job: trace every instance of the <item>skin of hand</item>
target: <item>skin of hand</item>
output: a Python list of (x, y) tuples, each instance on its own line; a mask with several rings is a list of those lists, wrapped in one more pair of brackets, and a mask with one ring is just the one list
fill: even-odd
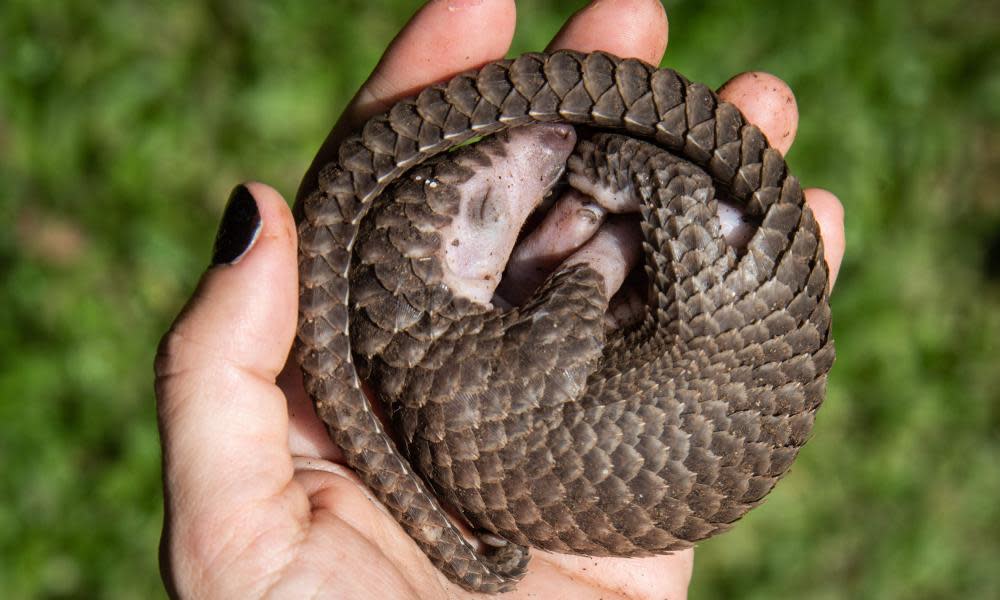
[[(162, 574), (168, 592), (175, 597), (213, 597), (456, 598), (470, 596), (441, 575), (341, 460), (302, 388), (301, 375), (289, 356), (296, 328), (298, 291), (295, 224), (286, 203), (274, 189), (258, 183), (245, 184), (259, 213), (260, 229), (238, 261), (210, 267), (160, 346), (155, 366), (159, 424), (163, 449), (165, 517), (160, 553)], [(435, 0), (422, 7), (398, 35), (323, 144), (304, 182), (313, 181), (316, 167), (328, 161), (341, 139), (369, 117), (424, 86), (506, 55), (514, 32), (515, 8), (513, 0)], [(693, 562), (692, 550), (647, 559), (595, 559), (534, 551), (528, 575), (507, 598), (686, 598)], [(548, 49), (604, 50), (658, 64), (666, 48), (668, 27), (664, 9), (657, 0), (595, 0), (570, 18)], [(783, 153), (794, 139), (798, 116), (791, 90), (781, 80), (761, 72), (735, 76), (719, 92), (739, 107)], [(843, 212), (837, 198), (825, 190), (808, 189), (805, 195), (821, 226), (833, 283), (844, 251)], [(532, 250), (514, 254), (530, 263)]]

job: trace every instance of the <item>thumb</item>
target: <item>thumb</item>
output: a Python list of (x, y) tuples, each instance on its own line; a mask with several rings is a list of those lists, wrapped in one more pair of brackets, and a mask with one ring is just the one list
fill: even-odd
[(285, 397), (274, 382), (288, 356), (295, 333), (297, 314), (297, 270), (295, 225), (286, 203), (275, 190), (262, 184), (252, 183), (235, 187), (224, 212), (210, 268), (205, 272), (194, 294), (160, 344), (155, 366), (158, 415), (164, 454), (164, 484), (167, 491), (167, 510), (174, 514), (192, 510), (201, 514), (232, 509), (274, 496), (288, 483), (293, 472), (288, 446), (288, 417)]

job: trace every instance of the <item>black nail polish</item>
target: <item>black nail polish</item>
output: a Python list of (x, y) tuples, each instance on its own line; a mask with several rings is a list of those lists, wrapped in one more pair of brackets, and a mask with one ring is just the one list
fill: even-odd
[(220, 227), (215, 242), (212, 258), (212, 265), (227, 264), (233, 264), (240, 260), (253, 245), (256, 240), (261, 229), (262, 222), (256, 201), (245, 185), (237, 185), (231, 194), (221, 220)]

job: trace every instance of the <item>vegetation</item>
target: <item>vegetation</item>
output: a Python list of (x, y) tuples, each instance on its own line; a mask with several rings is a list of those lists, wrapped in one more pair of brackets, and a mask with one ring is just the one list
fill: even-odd
[[(39, 2), (8, 0), (0, 5), (0, 282), (0, 589), (4, 598), (145, 598), (162, 596), (156, 557), (162, 507), (151, 366), (156, 343), (206, 266), (217, 220), (231, 186), (250, 177), (269, 182), (290, 197), (329, 126), (416, 4), (414, 0), (311, 2)], [(813, 439), (777, 492), (730, 533), (701, 545), (697, 552), (692, 598), (1000, 598), (1000, 195), (1000, 11), (983, 0), (798, 2), (794, 0), (696, 2), (670, 0), (671, 45), (664, 63), (713, 86), (744, 69), (768, 70), (791, 82), (803, 117), (789, 163), (805, 184), (831, 188), (846, 205), (848, 251), (833, 300), (838, 357)], [(522, 2), (514, 53), (541, 48), (579, 1)]]

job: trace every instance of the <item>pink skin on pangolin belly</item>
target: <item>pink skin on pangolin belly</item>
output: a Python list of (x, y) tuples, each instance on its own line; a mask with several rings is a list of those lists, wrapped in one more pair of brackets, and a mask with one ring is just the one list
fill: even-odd
[[(575, 130), (568, 124), (542, 124), (511, 129), (505, 157), (492, 156), (493, 167), (479, 169), (471, 179), (457, 187), (462, 195), (459, 214), (440, 232), (444, 250), (444, 280), (453, 292), (480, 303), (501, 305), (518, 304), (526, 300), (548, 274), (561, 264), (587, 263), (604, 277), (607, 296), (613, 295), (640, 257), (638, 227), (620, 217), (607, 218), (607, 213), (636, 212), (638, 205), (623, 192), (613, 192), (603, 186), (571, 176), (571, 188), (560, 197), (538, 225), (514, 248), (524, 222), (560, 177), (576, 141)], [(741, 249), (748, 242), (755, 228), (744, 221), (742, 210), (720, 201), (718, 212), (722, 231), (730, 245)], [(638, 293), (616, 298), (609, 311), (612, 323), (620, 325), (642, 307)]]
[(502, 299), (515, 305), (523, 303), (530, 295), (559, 264), (594, 235), (605, 221), (606, 211), (589, 197), (576, 190), (570, 189), (555, 202), (543, 219), (515, 248), (497, 292)]

